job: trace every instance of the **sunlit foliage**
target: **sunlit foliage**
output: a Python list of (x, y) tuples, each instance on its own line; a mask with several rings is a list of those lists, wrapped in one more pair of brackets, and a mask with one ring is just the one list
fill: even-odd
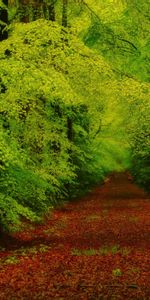
[(34, 220), (50, 207), (65, 198), (73, 191), (71, 196), (77, 195), (80, 190), (85, 190), (88, 185), (100, 180), (104, 177), (105, 173), (113, 169), (115, 162), (106, 167), (99, 156), (100, 148), (103, 143), (99, 138), (101, 132), (102, 120), (109, 102), (109, 96), (113, 97), (111, 91), (106, 89), (113, 79), (113, 74), (104, 59), (97, 56), (81, 42), (69, 31), (63, 29), (55, 23), (40, 20), (33, 23), (26, 24), (17, 24), (6, 42), (1, 42), (1, 58), (0, 67), (1, 89), (1, 179), (1, 222), (6, 226), (19, 221), (18, 216), (22, 215)]
[[(66, 199), (75, 197), (89, 189), (94, 184), (103, 180), (106, 174), (115, 170), (118, 171), (130, 168), (138, 183), (148, 190), (149, 182), (149, 105), (149, 43), (147, 35), (149, 30), (148, 7), (143, 1), (133, 1), (134, 5), (129, 1), (76, 0), (72, 1), (24, 1), (10, 1), (8, 9), (8, 22), (4, 22), (9, 38), (0, 44), (0, 170), (1, 174), (0, 193), (0, 210), (2, 226), (7, 229), (15, 225), (14, 230), (20, 225), (20, 216), (39, 221), (44, 212), (55, 205), (62, 202)], [(142, 24), (138, 27), (140, 18)]]

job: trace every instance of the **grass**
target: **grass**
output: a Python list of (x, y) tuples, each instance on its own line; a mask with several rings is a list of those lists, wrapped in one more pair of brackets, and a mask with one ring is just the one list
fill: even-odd
[(73, 248), (71, 252), (72, 255), (80, 256), (81, 255), (89, 256), (96, 255), (106, 255), (110, 254), (114, 255), (118, 253), (122, 254), (123, 256), (127, 256), (131, 251), (130, 249), (126, 247), (124, 248), (120, 248), (119, 245), (116, 245), (112, 246), (104, 246), (98, 249), (91, 248), (87, 249), (81, 249)]
[(14, 251), (12, 256), (11, 254), (6, 257), (0, 259), (0, 264), (6, 265), (9, 264), (15, 264), (19, 263), (21, 257), (28, 257), (28, 255), (35, 255), (39, 253), (43, 253), (48, 251), (51, 247), (48, 246), (44, 244), (40, 244), (39, 246), (27, 247), (28, 248), (22, 247)]
[(117, 277), (122, 275), (122, 273), (121, 269), (118, 268), (113, 270), (112, 271), (113, 276)]
[(10, 256), (9, 256), (5, 258), (1, 258), (0, 260), (0, 264), (5, 265), (14, 264), (18, 264), (19, 263), (19, 259), (14, 255)]

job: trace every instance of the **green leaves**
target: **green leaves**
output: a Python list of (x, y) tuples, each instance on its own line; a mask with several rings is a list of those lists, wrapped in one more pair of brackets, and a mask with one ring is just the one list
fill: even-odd
[[(23, 215), (33, 220), (32, 214), (39, 216), (51, 207), (64, 199), (85, 180), (85, 187), (102, 177), (101, 171), (97, 169), (93, 177), (95, 160), (90, 131), (94, 123), (101, 116), (95, 114), (98, 107), (101, 107), (100, 112), (102, 112), (104, 103), (97, 103), (97, 107), (93, 108), (94, 96), (98, 99), (101, 88), (97, 81), (99, 77), (99, 67), (102, 75), (109, 68), (103, 60), (98, 58), (87, 48), (68, 30), (62, 33), (62, 28), (56, 23), (40, 20), (29, 24), (16, 24), (9, 39), (1, 44), (0, 55), (0, 69), (1, 87), (3, 91), (0, 96), (1, 112), (1, 154), (2, 160), (0, 166), (2, 174), (2, 182), (0, 189), (3, 196), (1, 201), (2, 205), (3, 221), (8, 226), (11, 219), (13, 224), (19, 224), (19, 216)], [(15, 209), (7, 204), (12, 197)], [(92, 77), (88, 78), (90, 70)], [(67, 37), (68, 43), (63, 42)], [(93, 91), (94, 82), (95, 86)]]
[[(1, 43), (0, 56), (0, 121), (1, 157), (0, 166), (2, 182), (0, 186), (0, 191), (4, 196), (2, 203), (8, 197), (12, 197), (19, 205), (27, 207), (31, 212), (38, 216), (64, 199), (76, 196), (82, 191), (89, 190), (89, 186), (103, 180), (104, 176), (113, 170), (121, 170), (129, 166), (129, 150), (128, 136), (132, 137), (132, 146), (136, 140), (135, 154), (140, 144), (137, 140), (135, 132), (138, 121), (138, 110), (142, 111), (143, 126), (139, 127), (138, 135), (142, 141), (145, 141), (146, 116), (144, 107), (148, 107), (148, 101), (144, 99), (143, 106), (139, 103), (143, 98), (148, 100), (148, 84), (141, 84), (132, 78), (118, 78), (104, 57), (85, 46), (70, 29), (63, 30), (57, 23), (44, 20), (39, 20), (28, 24), (15, 24), (8, 40)], [(145, 157), (145, 146), (139, 152), (140, 156)], [(20, 208), (16, 206), (16, 219), (20, 214)], [(134, 116), (129, 123), (128, 120), (133, 113)], [(113, 32), (107, 28), (107, 32)]]

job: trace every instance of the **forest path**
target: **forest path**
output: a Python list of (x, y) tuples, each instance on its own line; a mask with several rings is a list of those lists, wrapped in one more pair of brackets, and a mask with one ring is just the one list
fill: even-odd
[(48, 218), (44, 224), (34, 227), (28, 224), (24, 231), (16, 235), (14, 240), (6, 240), (0, 255), (0, 300), (32, 299), (85, 300), (116, 300), (120, 299), (145, 300), (150, 300), (150, 202), (145, 193), (129, 180), (127, 174), (123, 173), (111, 175), (109, 180), (102, 186), (96, 188), (88, 195), (78, 201), (67, 204), (61, 209), (55, 210), (52, 215)]

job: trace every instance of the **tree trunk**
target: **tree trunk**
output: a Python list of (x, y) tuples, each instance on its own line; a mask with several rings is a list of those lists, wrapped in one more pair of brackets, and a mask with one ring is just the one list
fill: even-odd
[(42, 17), (43, 17), (44, 13), (44, 5), (45, 5), (42, 0), (38, 0), (34, 1), (30, 0), (21, 0), (20, 3), (20, 10), (21, 14), (20, 21), (25, 23), (29, 23), (31, 19), (33, 21), (34, 21)]
[(39, 0), (38, 1), (34, 1), (32, 4), (33, 19), (33, 21), (41, 18), (44, 17), (43, 14), (43, 8), (45, 4), (44, 5), (43, 1)]
[(55, 21), (55, 6), (56, 0), (51, 0), (51, 3), (49, 4), (44, 3), (43, 0), (21, 0), (20, 3), (20, 10), (21, 14), (20, 21), (26, 23), (28, 23), (30, 20), (30, 8), (32, 11), (31, 15), (31, 20), (34, 21), (38, 19), (43, 17), (52, 21)]
[(67, 133), (68, 139), (69, 141), (73, 141), (73, 123), (71, 118), (69, 116), (67, 119), (67, 129), (68, 129)]
[(67, 27), (68, 25), (67, 11), (68, 7), (68, 0), (63, 0), (62, 16), (62, 26)]
[(55, 2), (57, 1), (53, 0), (50, 2), (52, 3), (48, 5), (49, 20), (54, 21), (55, 21)]
[(47, 3), (43, 3), (42, 7), (43, 13), (43, 14), (44, 19), (49, 19), (48, 16), (48, 8), (46, 4)]
[(20, 3), (20, 10), (19, 8), (20, 16), (20, 22), (27, 23), (29, 23), (30, 19), (29, 21), (29, 9), (30, 1), (28, 0), (21, 0)]
[(3, 0), (3, 4), (7, 7), (3, 8), (1, 8), (0, 11), (0, 21), (1, 21), (5, 24), (0, 24), (0, 41), (4, 40), (8, 38), (8, 32), (6, 28), (6, 27), (8, 23), (8, 0)]

